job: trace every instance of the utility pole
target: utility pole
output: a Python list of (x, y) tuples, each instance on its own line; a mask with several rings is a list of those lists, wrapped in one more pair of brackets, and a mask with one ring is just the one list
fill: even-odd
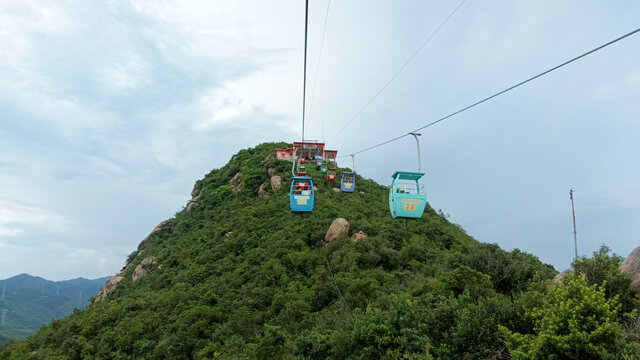
[(574, 199), (573, 195), (574, 191), (573, 189), (570, 189), (570, 198), (572, 207), (573, 227), (574, 239), (575, 255), (575, 259), (573, 260), (577, 260), (578, 256), (577, 243), (577, 236), (576, 225), (575, 214), (574, 203)]

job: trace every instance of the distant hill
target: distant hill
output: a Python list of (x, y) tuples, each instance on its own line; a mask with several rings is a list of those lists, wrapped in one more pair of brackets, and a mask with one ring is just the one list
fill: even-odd
[(22, 274), (0, 281), (0, 343), (5, 339), (17, 339), (24, 338), (44, 325), (48, 324), (53, 319), (60, 319), (72, 313), (75, 308), (82, 309), (88, 305), (91, 297), (96, 295), (108, 277), (91, 280), (82, 278), (63, 281), (52, 281), (26, 274)]

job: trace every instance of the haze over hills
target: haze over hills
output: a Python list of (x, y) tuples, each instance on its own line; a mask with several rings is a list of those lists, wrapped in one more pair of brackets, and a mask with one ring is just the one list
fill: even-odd
[[(553, 355), (565, 350), (536, 345), (536, 341), (556, 340), (554, 330), (541, 337), (545, 322), (530, 314), (544, 314), (544, 308), (556, 309), (576, 293), (589, 304), (584, 310), (575, 302), (566, 308), (569, 315), (576, 308), (579, 312), (573, 320), (581, 332), (556, 343), (585, 358), (636, 356), (637, 341), (625, 336), (620, 324), (626, 313), (637, 307), (628, 278), (620, 275), (615, 259), (603, 249), (597, 264), (609, 266), (594, 278), (587, 269), (585, 278), (568, 275), (567, 289), (548, 286), (557, 272), (533, 255), (517, 250), (506, 252), (494, 244), (480, 243), (428, 205), (422, 218), (413, 220), (391, 219), (388, 206), (388, 188), (357, 175), (355, 193), (342, 193), (311, 165), (307, 169), (317, 188), (314, 211), (304, 214), (289, 211), (290, 162), (275, 159), (273, 150), (291, 145), (267, 143), (238, 152), (223, 168), (213, 170), (195, 184), (189, 203), (172, 218), (158, 225), (128, 258), (122, 271), (108, 281), (91, 306), (45, 327), (23, 341), (0, 347), (0, 358), (185, 359), (510, 359), (512, 355), (539, 350)], [(583, 349), (571, 342), (573, 338), (590, 345)], [(595, 286), (608, 280), (607, 292)], [(588, 326), (580, 329), (583, 314)]]
[[(75, 308), (82, 309), (88, 305), (90, 298), (96, 295), (109, 277), (90, 280), (82, 278), (60, 281), (50, 281), (39, 277), (26, 274), (21, 274), (0, 281), (0, 337), (19, 339), (25, 337), (42, 326), (47, 324), (53, 319), (60, 319), (72, 313)], [(0, 343), (4, 340), (0, 339)]]

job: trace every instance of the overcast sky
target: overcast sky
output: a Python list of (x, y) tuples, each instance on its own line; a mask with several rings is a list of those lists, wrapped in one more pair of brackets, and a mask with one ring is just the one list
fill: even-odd
[[(267, 141), (295, 141), (300, 140), (304, 33), (304, 1), (160, 1), (50, 1), (0, 0), (0, 280), (24, 272), (54, 280), (112, 275), (120, 270), (127, 256), (157, 223), (172, 216), (186, 205), (194, 182), (213, 168), (223, 166), (236, 151)], [(568, 267), (574, 255), (569, 188), (575, 188), (579, 254), (589, 254), (604, 243), (623, 257), (640, 244), (640, 33), (474, 109), (422, 131), (422, 167), (427, 173), (428, 201), (479, 240), (533, 253), (560, 271)], [(466, 1), (454, 16), (400, 74), (359, 116), (355, 116), (460, 2), (332, 0), (319, 67), (318, 60), (327, 0), (311, 0), (309, 13), (308, 114), (306, 138), (322, 140), (345, 155), (415, 129), (639, 27), (640, 1)], [(385, 185), (395, 170), (414, 170), (417, 166), (414, 140), (408, 137), (356, 157), (356, 171)], [(350, 167), (350, 158), (339, 164)]]

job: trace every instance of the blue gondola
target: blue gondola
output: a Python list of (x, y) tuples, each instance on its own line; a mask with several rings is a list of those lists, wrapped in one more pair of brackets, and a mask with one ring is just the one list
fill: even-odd
[(312, 212), (314, 205), (314, 191), (313, 178), (306, 176), (297, 176), (292, 178), (290, 190), (290, 207), (292, 212)]
[(399, 217), (404, 218), (421, 218), (425, 208), (427, 197), (423, 178), (425, 174), (420, 172), (410, 172), (396, 171), (392, 176), (393, 180), (389, 192), (389, 205), (392, 217), (395, 218)]
[(352, 172), (343, 172), (342, 175), (341, 180), (341, 184), (340, 186), (341, 192), (346, 192), (350, 193), (354, 192), (355, 188), (355, 174)]

